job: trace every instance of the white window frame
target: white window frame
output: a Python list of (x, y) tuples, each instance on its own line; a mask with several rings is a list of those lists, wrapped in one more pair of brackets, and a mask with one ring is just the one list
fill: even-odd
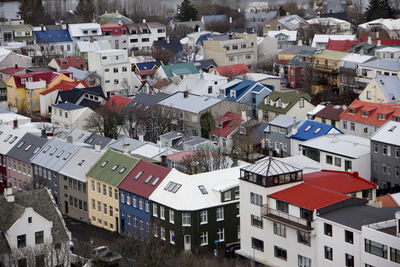
[(224, 220), (224, 207), (217, 207), (216, 214), (217, 221), (221, 221)]
[(157, 204), (155, 203), (153, 203), (153, 215), (154, 217), (158, 217), (158, 213)]
[(204, 210), (200, 211), (200, 225), (205, 224), (209, 223), (208, 222), (208, 212), (207, 210)]
[(182, 226), (191, 226), (191, 216), (190, 212), (182, 212)]
[(200, 245), (203, 246), (209, 245), (208, 244), (208, 232), (201, 232), (200, 235)]
[(169, 222), (173, 224), (174, 224), (174, 210), (170, 209), (169, 210)]
[(165, 220), (165, 208), (162, 206), (160, 206), (160, 219)]

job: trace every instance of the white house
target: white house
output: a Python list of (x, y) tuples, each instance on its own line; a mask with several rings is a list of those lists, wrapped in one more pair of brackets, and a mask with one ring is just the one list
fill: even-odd
[(89, 108), (66, 102), (64, 103), (52, 105), (51, 123), (58, 125), (67, 129), (78, 128), (83, 130), (87, 123), (87, 119), (95, 112)]
[(375, 56), (379, 58), (385, 59), (399, 59), (400, 57), (400, 48), (398, 47), (381, 47), (383, 48), (379, 48), (375, 49)]
[(363, 31), (373, 31), (377, 29), (381, 29), (385, 30), (388, 34), (389, 35), (389, 39), (398, 39), (398, 38), (400, 34), (400, 19), (395, 19), (389, 18), (383, 19), (385, 18), (381, 18), (371, 21), (358, 25), (358, 28)]
[(366, 62), (359, 64), (357, 68), (356, 73), (355, 81), (361, 85), (367, 86), (377, 75), (396, 76), (400, 71), (400, 63), (395, 59), (387, 59), (377, 58), (374, 60), (370, 60)]
[(352, 24), (347, 21), (339, 19), (332, 17), (319, 17), (307, 20), (308, 25), (319, 25), (328, 28), (328, 33), (331, 34), (339, 34), (348, 35), (352, 33), (351, 25)]
[(361, 177), (369, 180), (371, 176), (370, 147), (370, 143), (369, 139), (353, 135), (333, 134), (318, 137), (301, 143), (300, 146), (304, 155), (318, 162), (320, 162), (322, 169), (354, 172), (358, 172)]
[(146, 23), (146, 19), (141, 23), (135, 23), (126, 25), (130, 35), (128, 35), (128, 50), (130, 55), (133, 55), (135, 51), (150, 52), (154, 41), (161, 40), (166, 40), (166, 26), (160, 23), (152, 22)]
[(335, 34), (337, 35), (327, 34), (315, 34), (313, 39), (312, 42), (311, 47), (313, 47), (319, 49), (325, 49), (327, 44), (329, 40), (357, 40), (357, 37), (354, 35), (343, 35)]
[(74, 45), (79, 41), (94, 41), (101, 40), (102, 36), (102, 33), (101, 29), (100, 24), (96, 23), (80, 23), (78, 24), (69, 24), (68, 29), (69, 32), (72, 40), (73, 40)]
[(268, 34), (268, 37), (276, 39), (278, 42), (278, 49), (285, 49), (290, 47), (296, 44), (298, 31), (291, 31), (284, 29), (277, 31), (268, 31), (267, 36)]

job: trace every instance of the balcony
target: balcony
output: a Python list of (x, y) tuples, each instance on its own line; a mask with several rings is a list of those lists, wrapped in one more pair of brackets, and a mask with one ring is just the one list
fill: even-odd
[(290, 215), (288, 213), (274, 209), (271, 208), (267, 205), (263, 205), (261, 208), (261, 216), (264, 218), (295, 228), (299, 230), (307, 232), (311, 232), (313, 229), (313, 222), (310, 220), (308, 220)]
[(336, 73), (338, 72), (338, 68), (336, 67), (331, 66), (333, 65), (319, 64), (313, 64), (312, 68), (317, 71), (328, 72), (332, 73)]

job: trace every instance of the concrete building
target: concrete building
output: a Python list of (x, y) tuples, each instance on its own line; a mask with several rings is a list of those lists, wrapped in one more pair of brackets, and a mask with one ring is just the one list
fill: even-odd
[(137, 23), (127, 24), (126, 26), (130, 35), (128, 35), (128, 47), (129, 55), (134, 55), (135, 51), (146, 52), (150, 52), (154, 41), (161, 40), (166, 40), (166, 26), (160, 23), (156, 22), (148, 22), (147, 24), (145, 19), (142, 23)]
[(80, 23), (76, 24), (70, 24), (68, 25), (68, 29), (69, 33), (74, 45), (75, 46), (78, 41), (82, 41), (89, 42), (101, 40), (102, 34), (100, 24), (96, 23)]
[(51, 122), (57, 126), (61, 126), (67, 129), (77, 128), (84, 129), (87, 124), (87, 121), (94, 112), (90, 108), (66, 102), (67, 103), (54, 104), (52, 105)]

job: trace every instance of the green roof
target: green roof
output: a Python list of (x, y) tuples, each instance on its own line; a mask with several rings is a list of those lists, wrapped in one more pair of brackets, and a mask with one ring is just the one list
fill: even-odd
[(34, 36), (15, 36), (13, 39), (17, 41), (32, 40), (34, 40)]
[(32, 31), (33, 29), (31, 25), (29, 24), (22, 24), (18, 25), (12, 25), (12, 29), (15, 31)]
[(387, 46), (380, 46), (378, 47), (376, 42), (372, 42), (370, 45), (368, 42), (364, 42), (362, 43), (356, 44), (352, 46), (353, 47), (346, 51), (350, 53), (360, 53), (361, 49), (362, 51), (363, 49), (364, 55), (368, 55), (373, 56), (375, 55), (375, 50), (378, 48), (382, 48)]
[(285, 92), (281, 92), (273, 91), (268, 96), (271, 100), (276, 101), (279, 99), (281, 99), (283, 103), (288, 103), (288, 105), (284, 108), (279, 108), (276, 104), (272, 106), (273, 105), (266, 105), (263, 100), (258, 106), (259, 110), (260, 109), (271, 111), (282, 114), (286, 114), (301, 98), (303, 98), (310, 102), (311, 101), (311, 97), (309, 94), (305, 93), (299, 93), (296, 91)]
[[(113, 186), (118, 186), (122, 181), (126, 177), (139, 161), (140, 159), (136, 157), (111, 150), (107, 150), (103, 156), (101, 157), (87, 174), (86, 176), (90, 177), (97, 180), (104, 182)], [(127, 168), (123, 172), (122, 171), (123, 168)], [(114, 166), (116, 168), (113, 170)], [(101, 166), (104, 165), (104, 167)]]
[(192, 74), (199, 73), (198, 69), (195, 66), (193, 62), (189, 62), (185, 63), (181, 63), (169, 65), (160, 66), (165, 72), (168, 78), (170, 78), (174, 76), (173, 73), (180, 75), (181, 74)]
[(132, 20), (123, 15), (119, 13), (114, 12), (112, 13), (105, 13), (99, 16), (97, 20), (100, 22), (100, 21), (104, 24), (105, 24), (112, 20), (117, 19), (122, 19), (126, 21), (131, 21), (129, 22), (133, 23)]

